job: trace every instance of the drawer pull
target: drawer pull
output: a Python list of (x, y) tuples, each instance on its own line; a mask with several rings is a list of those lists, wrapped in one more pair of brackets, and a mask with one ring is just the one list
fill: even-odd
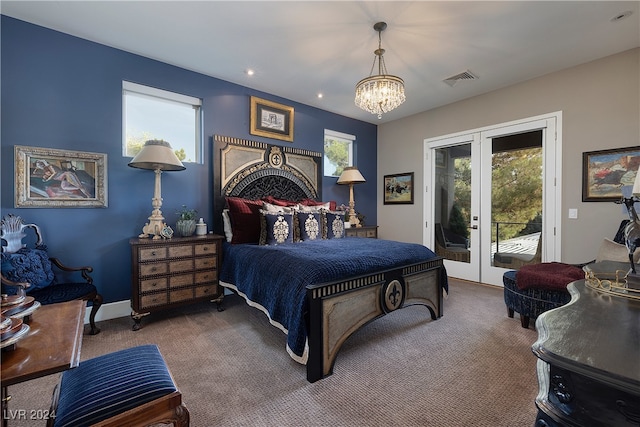
[(564, 378), (560, 375), (554, 375), (551, 380), (551, 392), (561, 403), (566, 404), (572, 401), (574, 396), (569, 386)]
[(203, 251), (208, 251), (209, 249), (209, 248), (205, 246), (204, 248), (203, 246)]
[(155, 257), (157, 254), (154, 250), (153, 252), (152, 250), (151, 255)]
[(153, 267), (149, 270), (153, 272), (157, 271), (157, 267)]
[(623, 400), (617, 400), (616, 403), (619, 412), (631, 423), (637, 424), (640, 423), (640, 411), (636, 410), (634, 411), (635, 408), (629, 405)]

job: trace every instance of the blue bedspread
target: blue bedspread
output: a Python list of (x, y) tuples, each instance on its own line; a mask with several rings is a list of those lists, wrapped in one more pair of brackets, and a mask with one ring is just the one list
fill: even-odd
[[(304, 321), (306, 285), (323, 283), (420, 262), (436, 256), (431, 250), (422, 245), (377, 239), (359, 238), (344, 238), (283, 244), (275, 246), (265, 246), (249, 244), (232, 245), (225, 242), (220, 279), (224, 285), (230, 284), (251, 304), (266, 311), (272, 322), (281, 327), (287, 332), (287, 346), (291, 357), (303, 364), (307, 362), (306, 341), (307, 335)], [(447, 286), (446, 280), (443, 284), (445, 291)]]

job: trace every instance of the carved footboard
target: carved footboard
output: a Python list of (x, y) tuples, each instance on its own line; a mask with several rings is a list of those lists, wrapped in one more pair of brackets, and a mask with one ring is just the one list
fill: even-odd
[(432, 319), (436, 320), (442, 316), (442, 308), (443, 294), (442, 285), (446, 279), (442, 258), (435, 258), (431, 260), (395, 269), (329, 283), (307, 286), (307, 298), (309, 305), (308, 330), (309, 357), (307, 363), (307, 378), (309, 382), (314, 382), (332, 374), (333, 368), (338, 351), (348, 337), (365, 324), (392, 311), (411, 305), (424, 305), (429, 309)]

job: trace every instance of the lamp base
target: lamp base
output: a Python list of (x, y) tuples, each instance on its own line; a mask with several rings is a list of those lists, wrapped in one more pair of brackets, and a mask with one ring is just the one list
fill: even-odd
[(167, 235), (167, 229), (169, 228), (165, 222), (163, 217), (159, 210), (154, 210), (151, 216), (149, 218), (149, 222), (145, 224), (142, 230), (142, 234), (137, 237), (142, 238), (147, 238), (151, 237), (155, 240), (165, 238), (171, 238), (171, 235)]
[(640, 274), (630, 272), (626, 277), (626, 281), (627, 285), (628, 288), (636, 290), (640, 290)]

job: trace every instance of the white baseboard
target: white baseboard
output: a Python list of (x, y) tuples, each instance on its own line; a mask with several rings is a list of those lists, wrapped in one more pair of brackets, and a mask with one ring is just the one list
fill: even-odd
[[(97, 312), (95, 320), (96, 322), (104, 320), (108, 320), (123, 317), (129, 317), (132, 311), (131, 306), (131, 301), (129, 300), (120, 301), (111, 303), (103, 304)], [(85, 315), (84, 323), (89, 325), (89, 318), (91, 307), (87, 307)]]

